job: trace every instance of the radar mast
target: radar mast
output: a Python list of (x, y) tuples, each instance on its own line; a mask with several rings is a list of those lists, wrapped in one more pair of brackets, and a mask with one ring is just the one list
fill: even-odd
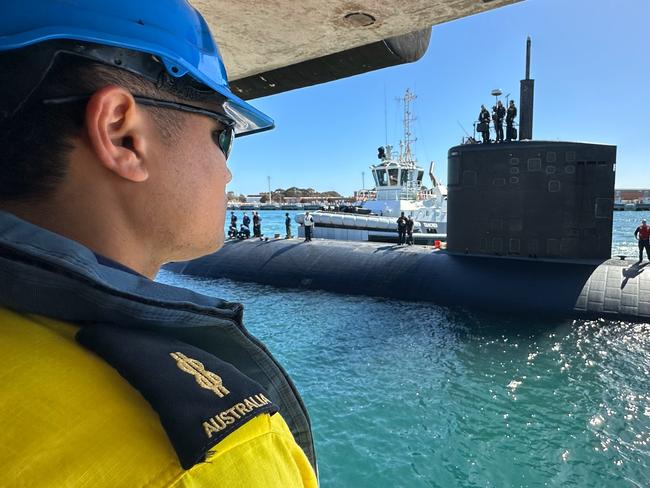
[(411, 113), (410, 103), (418, 97), (411, 92), (407, 87), (404, 98), (398, 98), (398, 100), (402, 101), (404, 105), (404, 117), (403, 121), (404, 129), (404, 136), (403, 143), (400, 144), (401, 151), (400, 158), (403, 163), (407, 163), (414, 164), (411, 148), (411, 143), (416, 141), (417, 139), (411, 139), (412, 134), (411, 129), (411, 122), (415, 121), (416, 119)]

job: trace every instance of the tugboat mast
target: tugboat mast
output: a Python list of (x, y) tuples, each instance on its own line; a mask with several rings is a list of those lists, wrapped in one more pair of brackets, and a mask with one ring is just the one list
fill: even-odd
[(404, 117), (403, 121), (404, 129), (404, 138), (403, 145), (400, 144), (402, 149), (401, 156), (402, 161), (408, 163), (413, 163), (413, 158), (411, 150), (411, 142), (414, 142), (418, 139), (411, 139), (411, 123), (417, 119), (411, 115), (410, 106), (410, 102), (416, 99), (418, 97), (411, 93), (408, 87), (403, 98), (398, 99), (404, 103)]

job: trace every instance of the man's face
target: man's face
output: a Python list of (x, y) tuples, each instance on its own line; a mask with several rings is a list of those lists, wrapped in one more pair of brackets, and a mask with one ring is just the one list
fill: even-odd
[(232, 177), (226, 163), (225, 156), (214, 141), (212, 132), (221, 128), (219, 122), (204, 116), (184, 114), (185, 123), (175, 141), (164, 141), (160, 135), (154, 144), (155, 164), (157, 171), (153, 172), (149, 183), (151, 192), (155, 194), (150, 210), (159, 226), (157, 232), (158, 238), (164, 241), (162, 245), (169, 244), (170, 260), (190, 259), (215, 251), (223, 245), (224, 237), (224, 226), (227, 200), (225, 190)]

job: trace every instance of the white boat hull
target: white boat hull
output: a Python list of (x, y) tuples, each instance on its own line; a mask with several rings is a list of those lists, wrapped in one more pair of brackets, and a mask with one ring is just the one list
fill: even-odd
[[(324, 211), (311, 214), (315, 225), (313, 231), (312, 237), (317, 238), (348, 241), (385, 242), (395, 242), (398, 236), (397, 223), (397, 218), (377, 215), (360, 215), (348, 213)], [(436, 241), (446, 241), (446, 222), (426, 222), (416, 221), (414, 227), (414, 240), (419, 244), (432, 244)], [(296, 221), (300, 224), (299, 231), (299, 237), (304, 237), (304, 215), (296, 215)]]

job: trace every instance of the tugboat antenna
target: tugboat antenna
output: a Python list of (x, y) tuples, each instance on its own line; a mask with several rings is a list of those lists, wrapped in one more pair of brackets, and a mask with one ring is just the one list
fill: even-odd
[(415, 120), (415, 118), (411, 116), (410, 106), (410, 102), (416, 99), (418, 97), (411, 93), (409, 88), (407, 88), (405, 95), (403, 99), (404, 103), (404, 142), (403, 159), (407, 162), (412, 162), (413, 160), (410, 144), (416, 141), (411, 139), (411, 122)]

